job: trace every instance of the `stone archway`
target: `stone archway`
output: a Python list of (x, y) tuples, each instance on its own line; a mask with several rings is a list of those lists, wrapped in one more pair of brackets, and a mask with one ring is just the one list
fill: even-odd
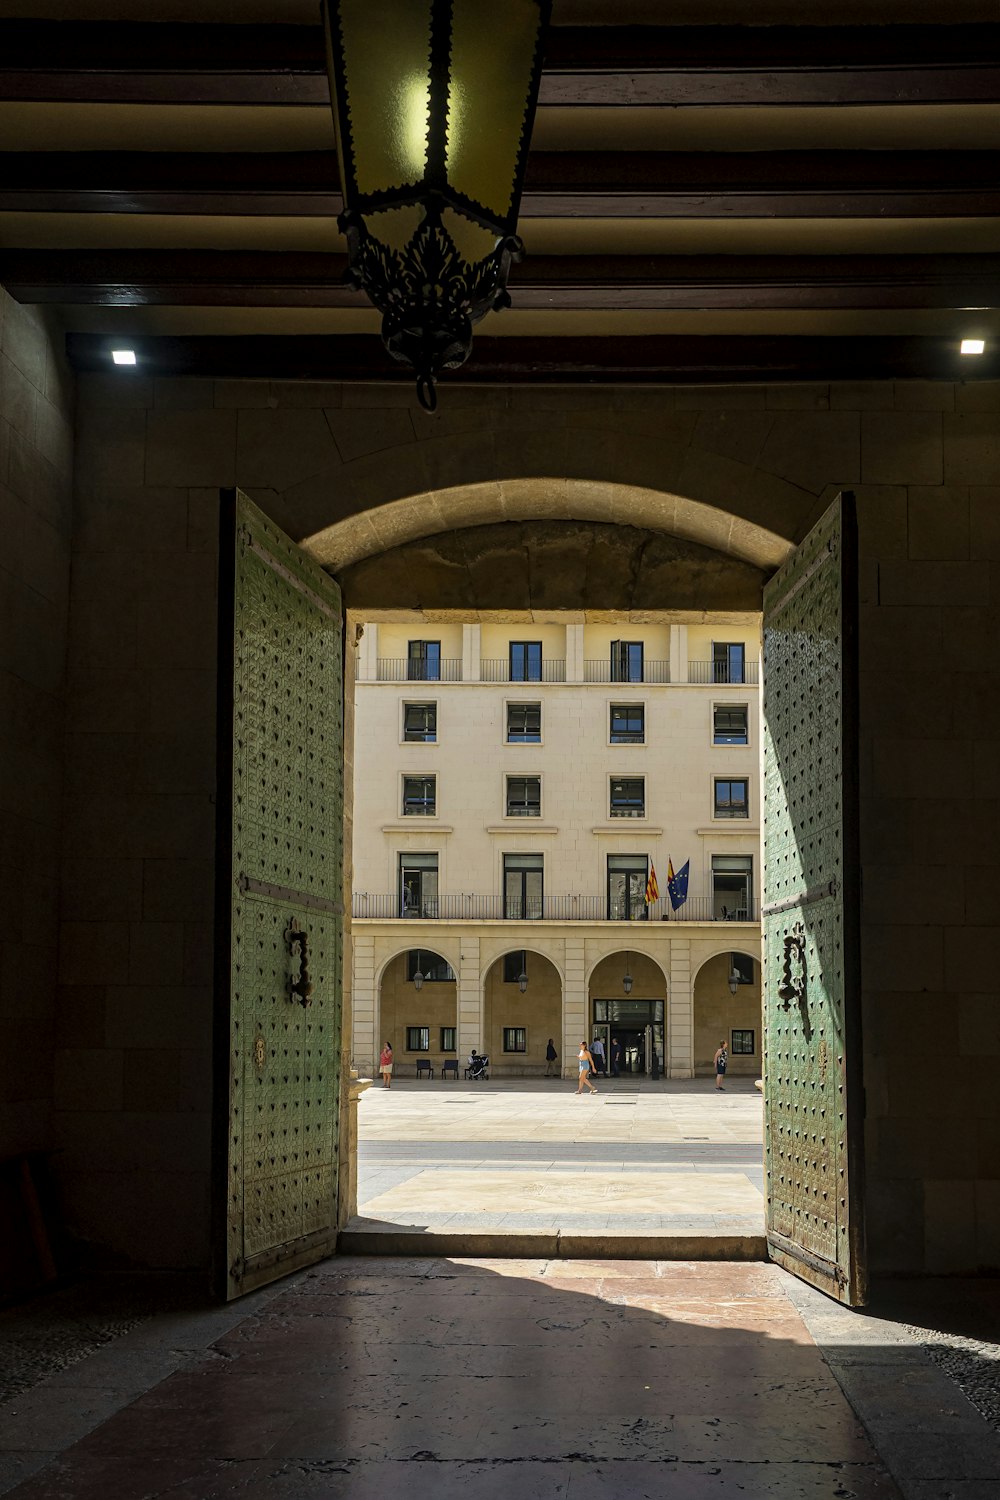
[[(712, 1074), (714, 1053), (722, 1040), (726, 1043), (730, 1055), (729, 1070), (735, 1076), (760, 1076), (763, 1063), (763, 1035), (761, 1001), (761, 963), (753, 954), (727, 949), (703, 960), (693, 979), (693, 1008), (694, 1070), (696, 1077)], [(730, 974), (735, 968), (742, 978), (733, 995), (730, 989)], [(750, 983), (744, 982), (748, 972)]]
[[(557, 1049), (561, 1051), (563, 996), (562, 976), (552, 960), (536, 949), (509, 949), (491, 962), (483, 976), (483, 1049), (491, 1057), (491, 1073), (499, 1077), (540, 1076), (546, 1072), (545, 1056), (547, 1040), (553, 1038)], [(523, 973), (526, 983), (524, 991), (520, 988), (519, 977)]]
[[(609, 1070), (616, 1040), (621, 1050), (620, 1071), (626, 1075), (644, 1075), (650, 1066), (657, 1076), (662, 1076), (670, 1045), (667, 1005), (668, 996), (667, 975), (655, 958), (637, 949), (617, 948), (598, 959), (591, 969), (588, 980), (588, 1040), (598, 1034), (604, 1040)], [(625, 975), (632, 983), (626, 990)], [(651, 1041), (653, 1054), (646, 1052)]]
[[(375, 985), (374, 1053), (386, 1039), (391, 1043), (397, 1064), (404, 1067), (419, 1057), (429, 1057), (437, 1074), (445, 1060), (457, 1057), (458, 1023), (457, 981), (452, 963), (446, 955), (429, 948), (407, 948), (397, 953), (383, 964)], [(419, 990), (414, 980), (417, 971), (421, 974)], [(415, 969), (413, 955), (418, 955)]]

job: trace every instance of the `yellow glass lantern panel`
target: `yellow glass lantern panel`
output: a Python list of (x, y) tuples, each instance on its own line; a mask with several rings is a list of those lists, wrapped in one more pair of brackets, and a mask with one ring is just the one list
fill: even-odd
[[(334, 25), (339, 11), (347, 97), (345, 103), (350, 116), (355, 178), (358, 192), (366, 195), (421, 182), (425, 176), (430, 112), (430, 5), (424, 0), (376, 0), (381, 24), (372, 26), (373, 0), (340, 0), (330, 16)], [(342, 157), (347, 153), (347, 142), (340, 142)]]
[(504, 0), (487, 11), (481, 0), (454, 0), (446, 164), (450, 186), (483, 206), (502, 223), (510, 213), (541, 18), (537, 0)]

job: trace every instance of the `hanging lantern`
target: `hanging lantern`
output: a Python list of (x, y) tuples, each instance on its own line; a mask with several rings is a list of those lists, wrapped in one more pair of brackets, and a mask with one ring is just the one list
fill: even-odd
[(365, 291), (382, 316), (382, 339), (390, 355), (415, 367), (419, 401), (428, 411), (436, 407), (435, 379), (440, 370), (459, 368), (470, 354), (473, 325), (489, 312), (511, 305), (506, 285), (510, 264), (524, 253), (515, 230), (552, 0), (509, 0), (487, 7), (479, 0), (322, 0), (344, 205), (338, 223), (348, 243), (348, 283)]

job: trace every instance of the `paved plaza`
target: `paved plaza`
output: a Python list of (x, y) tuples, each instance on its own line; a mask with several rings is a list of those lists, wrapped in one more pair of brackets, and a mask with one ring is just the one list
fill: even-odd
[(482, 1083), (396, 1079), (389, 1091), (376, 1084), (362, 1097), (359, 1108), (359, 1212), (351, 1233), (388, 1233), (401, 1229), (455, 1235), (465, 1231), (503, 1236), (548, 1235), (658, 1237), (760, 1241), (763, 1223), (762, 1100), (751, 1079), (731, 1080), (720, 1094), (711, 1079), (679, 1081), (600, 1079), (597, 1096), (575, 1094), (575, 1082), (553, 1079), (492, 1080)]

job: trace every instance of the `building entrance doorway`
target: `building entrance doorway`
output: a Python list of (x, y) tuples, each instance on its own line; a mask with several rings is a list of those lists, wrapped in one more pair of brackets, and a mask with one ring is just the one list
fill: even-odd
[(626, 1000), (608, 999), (594, 999), (592, 1036), (600, 1036), (604, 1042), (607, 1068), (611, 1073), (616, 1041), (619, 1049), (618, 1071), (621, 1075), (635, 1076), (662, 1072), (664, 1055), (664, 1001), (660, 999), (630, 999)]

